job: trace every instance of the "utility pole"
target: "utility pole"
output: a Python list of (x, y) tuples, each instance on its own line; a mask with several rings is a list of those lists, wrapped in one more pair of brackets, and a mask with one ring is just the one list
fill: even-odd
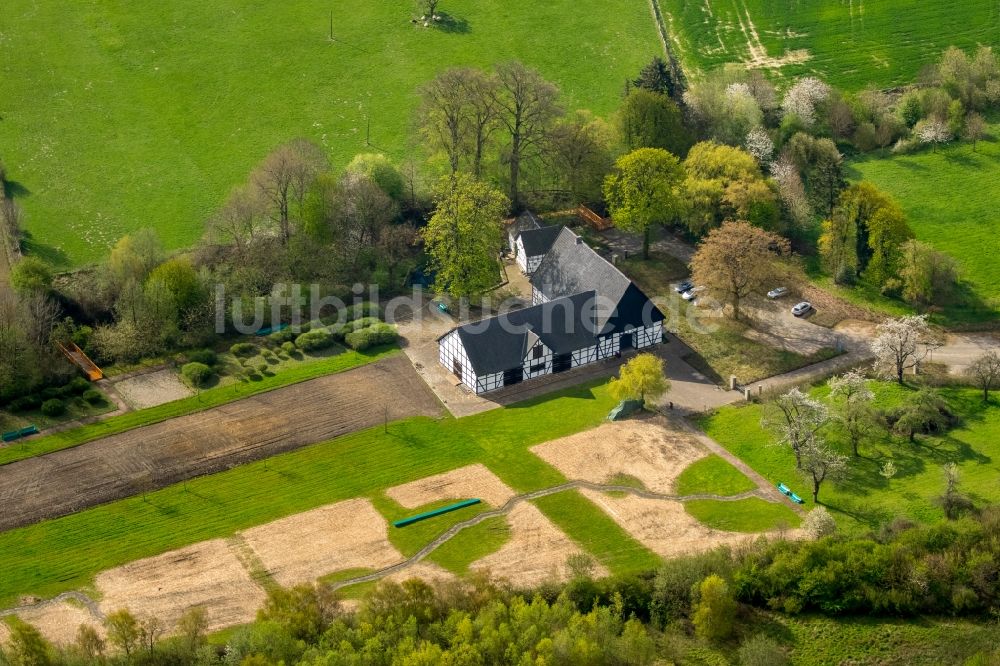
[(366, 114), (366, 146), (371, 146), (370, 139), (370, 115)]
[(333, 26), (333, 10), (331, 10), (330, 15), (329, 33), (329, 37), (330, 41), (334, 41)]

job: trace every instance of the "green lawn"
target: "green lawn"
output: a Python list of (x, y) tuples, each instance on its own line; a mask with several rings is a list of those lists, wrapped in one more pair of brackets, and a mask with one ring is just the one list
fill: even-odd
[(475, 561), (500, 549), (510, 539), (510, 528), (506, 518), (501, 516), (486, 519), (473, 527), (465, 529), (431, 553), (426, 560), (460, 575), (467, 573), (471, 564)]
[(953, 45), (969, 49), (981, 44), (998, 44), (997, 22), (1000, 18), (1000, 6), (987, 2), (936, 3), (917, 0), (883, 0), (876, 2), (837, 0), (812, 0), (808, 2), (776, 2), (768, 0), (658, 0), (667, 20), (673, 44), (688, 70), (706, 70), (731, 62), (749, 60), (751, 44), (766, 51), (766, 56), (779, 59), (792, 52), (804, 50), (808, 57), (803, 61), (782, 66), (778, 72), (787, 77), (816, 73), (834, 84), (849, 89), (860, 89), (871, 83), (883, 88), (912, 82), (922, 67), (937, 59), (946, 47)]
[(784, 504), (773, 503), (754, 497), (735, 501), (703, 500), (694, 500), (685, 503), (685, 508), (688, 513), (709, 527), (720, 530), (750, 533), (798, 527), (801, 519), (791, 508)]
[[(933, 152), (928, 150), (909, 155), (891, 156), (869, 155), (849, 162), (849, 176), (854, 180), (864, 179), (895, 197), (903, 208), (917, 238), (952, 256), (959, 262), (961, 275), (969, 283), (974, 301), (973, 308), (964, 304), (945, 311), (949, 317), (957, 320), (995, 318), (1000, 307), (1000, 275), (997, 258), (1000, 253), (1000, 223), (997, 219), (995, 202), (1000, 195), (1000, 142), (995, 139), (978, 143), (976, 153), (968, 143), (956, 143)], [(993, 135), (1000, 133), (1000, 125), (991, 125)]]
[(118, 237), (139, 227), (155, 227), (169, 249), (186, 247), (201, 237), (204, 223), (234, 185), (245, 180), (252, 167), (277, 144), (301, 136), (325, 145), (335, 166), (343, 166), (356, 153), (378, 150), (398, 159), (419, 154), (420, 145), (412, 126), (417, 87), (444, 68), (457, 65), (485, 66), (518, 58), (562, 87), (566, 106), (606, 115), (618, 106), (623, 82), (661, 50), (647, 0), (622, 0), (611, 12), (603, 0), (554, 0), (543, 3), (504, 3), (450, 0), (439, 8), (453, 18), (450, 29), (426, 29), (410, 22), (416, 10), (412, 0), (319, 3), (309, 0), (249, 4), (239, 1), (134, 3), (87, 0), (71, 3), (10, 0), (4, 3), (0, 56), (0, 140), (2, 156), (25, 211), (30, 250), (61, 266), (71, 267), (100, 260)]
[(0, 448), (0, 465), (72, 447), (97, 439), (187, 414), (204, 410), (251, 396), (325, 375), (343, 371), (372, 362), (398, 351), (396, 345), (363, 351), (344, 350), (339, 354), (285, 368), (280, 373), (260, 377), (259, 381), (237, 382), (201, 391), (192, 396), (154, 407), (126, 413), (91, 424), (7, 446)]
[[(918, 444), (912, 444), (900, 437), (880, 435), (875, 441), (862, 447), (860, 458), (851, 458), (849, 476), (836, 484), (826, 483), (820, 493), (820, 501), (833, 512), (841, 529), (849, 531), (868, 530), (899, 516), (926, 523), (941, 520), (944, 514), (934, 501), (944, 489), (943, 464), (950, 462), (958, 463), (961, 477), (960, 489), (980, 505), (1000, 501), (1000, 425), (1000, 406), (995, 399), (988, 406), (981, 402), (981, 394), (972, 389), (950, 388), (941, 391), (956, 412), (962, 415), (963, 424), (940, 437), (918, 437)], [(773, 437), (759, 426), (763, 408), (759, 405), (721, 408), (717, 413), (703, 418), (702, 425), (709, 435), (774, 483), (784, 482), (806, 500), (805, 509), (812, 509), (811, 486), (796, 472), (794, 458), (790, 450), (772, 445)], [(910, 389), (887, 383), (876, 383), (877, 404), (884, 407), (897, 404)], [(879, 474), (884, 462), (892, 460), (898, 471), (894, 478), (887, 480)], [(829, 442), (847, 454), (850, 450), (842, 437), (834, 431), (828, 437)], [(826, 389), (813, 389), (816, 395), (825, 395)]]
[(736, 495), (753, 489), (757, 486), (742, 473), (720, 457), (712, 454), (692, 464), (683, 470), (676, 480), (676, 494), (681, 495), (687, 495), (701, 493), (725, 496)]

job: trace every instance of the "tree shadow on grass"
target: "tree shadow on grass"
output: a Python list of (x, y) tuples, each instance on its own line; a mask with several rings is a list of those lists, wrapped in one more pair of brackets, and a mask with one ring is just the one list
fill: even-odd
[(452, 15), (445, 12), (437, 12), (437, 20), (427, 21), (417, 18), (412, 19), (413, 23), (419, 26), (436, 29), (448, 33), (464, 34), (470, 32), (470, 28), (468, 20), (462, 17)]
[(26, 254), (31, 254), (41, 259), (52, 266), (59, 267), (64, 267), (69, 265), (69, 259), (63, 250), (50, 245), (43, 244), (35, 241), (30, 231), (25, 231), (23, 234), (22, 246)]
[(18, 181), (10, 180), (5, 180), (3, 183), (3, 192), (5, 197), (10, 199), (27, 197), (31, 195), (31, 191), (25, 186)]

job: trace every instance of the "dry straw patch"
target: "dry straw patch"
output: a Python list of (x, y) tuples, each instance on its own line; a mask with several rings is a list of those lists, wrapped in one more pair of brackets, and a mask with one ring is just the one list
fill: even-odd
[(395, 572), (384, 578), (384, 580), (398, 583), (402, 583), (411, 579), (420, 579), (431, 585), (438, 583), (445, 583), (457, 580), (457, 578), (454, 574), (435, 564), (428, 562), (419, 562), (413, 565), (399, 571)]
[(648, 490), (668, 494), (673, 492), (675, 479), (687, 466), (705, 456), (706, 452), (696, 440), (689, 435), (669, 430), (663, 418), (653, 418), (608, 423), (591, 430), (534, 446), (531, 450), (569, 478), (604, 484), (620, 473), (638, 478)]
[[(475, 570), (485, 570), (495, 577), (505, 579), (518, 586), (533, 586), (549, 580), (563, 581), (569, 578), (570, 573), (566, 565), (568, 556), (584, 553), (580, 547), (546, 518), (537, 507), (529, 503), (518, 503), (507, 517), (511, 530), (511, 538), (500, 550), (476, 561), (470, 567)], [(608, 572), (599, 564), (593, 572), (595, 576), (605, 576)]]
[(399, 562), (404, 556), (388, 541), (386, 521), (367, 499), (355, 499), (329, 505), (274, 521), (245, 531), (241, 535), (279, 585), (286, 586), (312, 581), (322, 576), (341, 570), (359, 568), (378, 569)]
[[(16, 614), (21, 620), (35, 627), (51, 643), (62, 646), (70, 645), (75, 642), (79, 626), (84, 624), (92, 626), (102, 637), (106, 634), (102, 626), (90, 613), (85, 607), (69, 602), (59, 602), (27, 610)], [(5, 623), (0, 622), (0, 643), (5, 642), (9, 639), (10, 631)]]
[(387, 489), (386, 495), (406, 508), (414, 508), (445, 499), (459, 499), (478, 498), (494, 507), (500, 507), (515, 495), (514, 491), (482, 464), (474, 464)]
[(106, 614), (125, 607), (138, 617), (155, 617), (161, 620), (165, 629), (170, 632), (184, 611), (193, 606), (202, 606), (207, 610), (210, 631), (233, 625), (250, 622), (265, 599), (264, 591), (253, 582), (236, 557), (222, 539), (213, 539), (150, 558), (140, 560), (103, 572), (97, 576), (96, 585), (102, 596), (100, 610)]
[(129, 406), (136, 410), (155, 406), (187, 397), (194, 393), (180, 379), (174, 371), (169, 369), (165, 369), (155, 372), (141, 375), (120, 381), (115, 383), (115, 388)]
[(633, 537), (656, 554), (667, 558), (710, 550), (720, 545), (729, 545), (742, 542), (755, 537), (742, 533), (721, 531), (708, 528), (686, 512), (682, 502), (676, 501), (650, 499), (629, 495), (619, 498), (602, 493), (583, 489), (582, 493), (607, 513)]

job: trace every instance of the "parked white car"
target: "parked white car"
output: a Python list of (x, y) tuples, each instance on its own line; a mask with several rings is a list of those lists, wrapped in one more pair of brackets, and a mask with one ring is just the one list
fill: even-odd
[(682, 298), (686, 301), (694, 301), (699, 293), (703, 292), (706, 288), (703, 286), (697, 286), (690, 289), (682, 294)]
[(811, 311), (814, 307), (808, 302), (801, 302), (792, 307), (792, 314), (797, 317), (801, 317)]
[(789, 289), (786, 287), (778, 287), (767, 292), (767, 297), (770, 299), (777, 299), (783, 297), (789, 293)]

